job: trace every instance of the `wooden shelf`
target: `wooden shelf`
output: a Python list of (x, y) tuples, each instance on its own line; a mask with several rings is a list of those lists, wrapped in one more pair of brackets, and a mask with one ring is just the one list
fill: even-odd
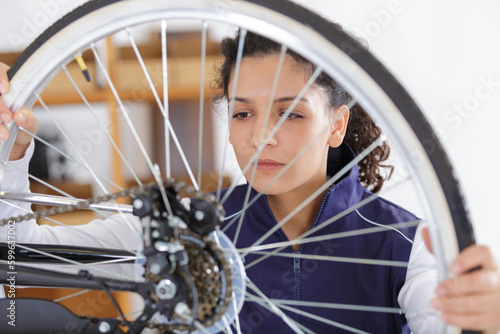
[[(169, 100), (174, 101), (199, 100), (200, 91), (201, 67), (201, 33), (197, 31), (187, 32), (170, 33), (167, 42), (168, 62), (167, 60)], [(108, 37), (106, 48), (107, 59), (101, 59), (107, 63), (110, 76), (120, 96), (124, 100), (154, 101), (155, 100), (132, 47), (116, 47)], [(89, 102), (109, 102), (111, 92), (100, 71), (96, 71), (96, 66), (94, 55), (91, 51), (85, 51), (82, 56), (88, 67), (92, 82), (87, 82), (75, 61), (67, 65), (68, 72)], [(153, 31), (148, 42), (138, 46), (152, 80), (155, 85), (159, 96), (163, 98), (162, 60), (160, 34)], [(47, 104), (64, 104), (83, 103), (81, 98), (64, 72), (60, 72), (51, 82), (42, 94), (43, 101)], [(211, 40), (207, 40), (205, 71), (204, 75), (205, 81), (204, 98), (210, 98), (212, 94), (210, 85), (214, 79), (215, 67), (220, 64), (219, 44)], [(2, 53), (0, 57), (1, 61), (11, 66), (20, 53)]]
[[(200, 95), (201, 62), (199, 57), (168, 58), (168, 92), (170, 101), (198, 100)], [(137, 60), (131, 59), (117, 61), (113, 66), (114, 80), (119, 96), (123, 100), (155, 101), (155, 97)], [(43, 92), (42, 99), (47, 104), (60, 104), (83, 103), (82, 99), (65, 73), (61, 71), (51, 82)], [(106, 101), (110, 93), (106, 87), (99, 87), (94, 63), (87, 62), (92, 81), (87, 82), (77, 65), (72, 63), (67, 66), (68, 72), (78, 86), (85, 97), (90, 102), (97, 102)], [(145, 63), (152, 81), (155, 84), (158, 96), (163, 98), (162, 59), (146, 59)], [(210, 98), (212, 92), (210, 87), (214, 79), (213, 72), (214, 67), (220, 62), (220, 58), (216, 56), (210, 56), (206, 58), (204, 81), (204, 98)]]

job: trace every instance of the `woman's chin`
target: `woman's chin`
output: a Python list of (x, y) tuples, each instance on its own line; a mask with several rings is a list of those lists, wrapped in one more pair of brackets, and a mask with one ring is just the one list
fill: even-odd
[(277, 182), (273, 182), (267, 181), (265, 182), (253, 182), (252, 184), (252, 188), (259, 193), (261, 193), (267, 195), (277, 195), (281, 194), (285, 192), (285, 189), (282, 188), (284, 187)]

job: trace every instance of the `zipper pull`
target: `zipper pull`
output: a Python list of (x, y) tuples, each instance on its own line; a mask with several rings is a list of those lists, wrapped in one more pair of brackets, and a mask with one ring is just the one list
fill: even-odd
[[(293, 267), (294, 273), (296, 273), (300, 272), (300, 257), (295, 257), (294, 255), (293, 260)], [(294, 251), (293, 254), (302, 254), (298, 251)]]

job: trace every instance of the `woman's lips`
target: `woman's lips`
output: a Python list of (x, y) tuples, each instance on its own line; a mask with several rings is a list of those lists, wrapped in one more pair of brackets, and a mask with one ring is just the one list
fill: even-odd
[(260, 171), (273, 171), (281, 168), (285, 166), (285, 164), (269, 159), (259, 159), (257, 165), (257, 170)]

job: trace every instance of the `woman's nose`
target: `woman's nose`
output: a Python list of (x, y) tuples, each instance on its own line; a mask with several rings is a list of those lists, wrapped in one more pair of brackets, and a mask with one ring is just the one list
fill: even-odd
[(271, 145), (273, 146), (277, 144), (275, 133), (273, 133), (273, 127), (271, 124), (271, 122), (263, 120), (262, 122), (255, 122), (251, 140), (251, 144), (256, 147), (263, 145)]

